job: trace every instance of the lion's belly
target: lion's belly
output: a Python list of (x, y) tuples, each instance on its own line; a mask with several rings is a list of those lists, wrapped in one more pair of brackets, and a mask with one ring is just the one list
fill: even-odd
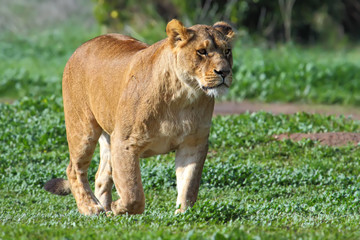
[(191, 110), (189, 111), (181, 111), (176, 117), (169, 119), (162, 120), (158, 126), (158, 131), (154, 134), (147, 140), (148, 144), (141, 155), (141, 157), (148, 157), (161, 154), (165, 154), (178, 149), (183, 143), (192, 139), (202, 139), (205, 137), (207, 138), (210, 130), (211, 122), (211, 117), (205, 117), (197, 112)]
[(167, 119), (160, 122), (158, 130), (156, 134), (152, 135), (150, 139), (148, 139), (148, 145), (144, 151), (141, 157), (147, 157), (160, 154), (164, 154), (177, 149), (187, 136), (197, 134), (199, 124), (197, 120), (193, 115), (189, 113), (181, 114), (174, 119), (169, 120)]
[(182, 141), (182, 137), (175, 139), (165, 137), (161, 137), (155, 139), (149, 144), (145, 150), (141, 155), (142, 158), (150, 157), (156, 155), (169, 153), (170, 152), (176, 150)]

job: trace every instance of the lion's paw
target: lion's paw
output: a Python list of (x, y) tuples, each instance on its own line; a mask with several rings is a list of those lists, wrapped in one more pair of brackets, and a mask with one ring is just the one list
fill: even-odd
[(178, 210), (175, 210), (175, 215), (185, 212), (180, 209), (176, 209)]
[(111, 211), (106, 211), (105, 214), (107, 217), (112, 217), (116, 215)]
[(81, 214), (88, 215), (88, 216), (91, 215), (98, 215), (103, 212), (105, 212), (105, 210), (101, 205), (97, 205), (93, 204), (95, 205), (83, 206), (85, 207), (79, 207), (79, 211)]

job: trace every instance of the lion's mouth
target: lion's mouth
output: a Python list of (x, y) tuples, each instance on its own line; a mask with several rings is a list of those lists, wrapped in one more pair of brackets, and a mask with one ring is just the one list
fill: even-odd
[(215, 86), (211, 87), (202, 86), (202, 88), (204, 91), (212, 89), (215, 89), (221, 87), (223, 85), (228, 88), (230, 87), (224, 82), (221, 83)]

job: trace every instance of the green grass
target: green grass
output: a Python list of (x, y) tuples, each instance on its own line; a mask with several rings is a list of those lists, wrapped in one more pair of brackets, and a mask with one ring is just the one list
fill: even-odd
[(243, 47), (239, 41), (235, 46), (234, 51), (234, 82), (229, 94), (228, 99), (250, 99), (269, 102), (295, 102), (323, 104), (360, 105), (360, 48), (331, 49), (317, 48), (315, 47), (305, 48), (293, 46), (279, 46), (272, 49), (268, 49), (259, 47)]
[(26, 35), (18, 35), (7, 33), (0, 35), (0, 60), (2, 64), (0, 66), (0, 98), (12, 98), (14, 99), (26, 96), (48, 96), (54, 94), (61, 96), (61, 80), (64, 67), (67, 61), (76, 48), (86, 41), (98, 35), (100, 31), (95, 27), (85, 27), (72, 22), (68, 22), (53, 29), (47, 29), (36, 34)]
[[(322, 132), (335, 131), (360, 132), (360, 122), (341, 117), (302, 114), (275, 116), (264, 112), (236, 116), (216, 117), (213, 121), (213, 125), (210, 137), (210, 149), (203, 173), (201, 188), (198, 201), (194, 208), (181, 215), (174, 215), (176, 196), (174, 161), (174, 153), (142, 160), (141, 165), (143, 182), (146, 195), (146, 209), (144, 215), (105, 217), (107, 216), (86, 217), (78, 214), (73, 196), (62, 197), (51, 195), (42, 189), (45, 182), (53, 177), (65, 177), (65, 171), (68, 161), (68, 155), (61, 98), (53, 96), (46, 98), (26, 98), (11, 105), (0, 104), (0, 185), (0, 239), (84, 239), (133, 238), (152, 239), (156, 238), (175, 239), (283, 239), (295, 238), (316, 239), (358, 239), (360, 235), (358, 228), (360, 205), (360, 164), (358, 160), (360, 156), (359, 146), (329, 147), (321, 146), (312, 141), (293, 142), (289, 140), (277, 142), (271, 135), (287, 132)], [(93, 182), (99, 158), (97, 151), (90, 167), (89, 178)]]

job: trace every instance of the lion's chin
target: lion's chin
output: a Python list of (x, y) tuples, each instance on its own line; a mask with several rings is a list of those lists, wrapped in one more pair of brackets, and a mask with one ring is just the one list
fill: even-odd
[(214, 88), (203, 88), (203, 89), (208, 96), (215, 97), (215, 98), (223, 96), (227, 94), (229, 89), (225, 84), (222, 84)]

